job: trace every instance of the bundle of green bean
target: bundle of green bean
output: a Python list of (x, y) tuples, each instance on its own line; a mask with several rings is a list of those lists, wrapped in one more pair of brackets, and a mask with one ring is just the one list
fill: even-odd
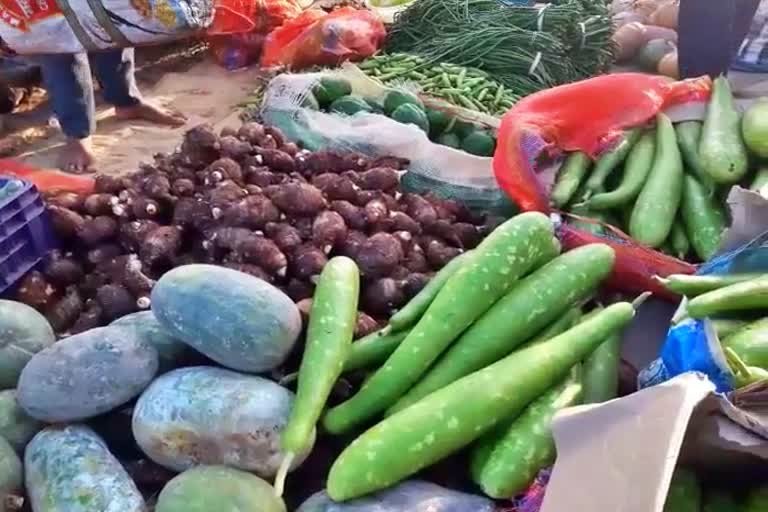
[(359, 66), (366, 74), (385, 83), (409, 81), (418, 84), (426, 94), (446, 100), (459, 106), (492, 115), (500, 116), (506, 112), (519, 98), (502, 84), (492, 78), (489, 74), (482, 71), (446, 63), (430, 65), (422, 58), (415, 55), (397, 53), (395, 54), (381, 54), (363, 61)]

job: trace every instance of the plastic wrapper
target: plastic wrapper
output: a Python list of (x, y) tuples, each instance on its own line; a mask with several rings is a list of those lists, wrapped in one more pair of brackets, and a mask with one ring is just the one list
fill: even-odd
[[(326, 73), (282, 74), (273, 79), (266, 89), (260, 116), (264, 122), (278, 126), (291, 140), (312, 151), (323, 150), (355, 151), (371, 157), (392, 156), (407, 159), (410, 163), (402, 183), (406, 190), (418, 192), (428, 189), (444, 197), (465, 201), (472, 206), (495, 212), (514, 212), (510, 201), (497, 185), (492, 170), (492, 158), (474, 156), (465, 152), (431, 142), (423, 131), (413, 125), (405, 125), (380, 114), (360, 113), (350, 117), (303, 108), (302, 102), (322, 76), (334, 76), (346, 79), (352, 86), (352, 93), (367, 98), (381, 99), (391, 90), (368, 77), (353, 64), (345, 64), (340, 70)], [(424, 101), (429, 105), (437, 105), (464, 120), (480, 124), (492, 129), (497, 120), (489, 116), (436, 101)]]
[(77, 53), (161, 43), (188, 37), (208, 28), (213, 20), (214, 9), (213, 0), (118, 0), (106, 1), (81, 0), (33, 1), (25, 2), (3, 2), (0, 18), (0, 39), (19, 54)]
[[(493, 159), (494, 172), (500, 186), (523, 211), (550, 212), (549, 191), (556, 172), (546, 172), (541, 162), (554, 160), (564, 152), (582, 151), (594, 158), (612, 147), (621, 137), (625, 129), (642, 125), (653, 119), (658, 112), (694, 106), (699, 109), (709, 98), (712, 82), (707, 78), (677, 82), (661, 77), (632, 73), (622, 73), (602, 76), (545, 90), (522, 99), (503, 118), (499, 129), (497, 149)], [(624, 292), (654, 290), (665, 296), (670, 296), (653, 282), (653, 275), (665, 276), (671, 273), (693, 273), (693, 266), (637, 244), (616, 229), (620, 236), (601, 237), (566, 227), (562, 234), (564, 247), (571, 248), (587, 243), (604, 242), (615, 248), (617, 260), (611, 282)]]
[(220, 0), (216, 5), (215, 15), (212, 25), (206, 32), (211, 52), (218, 63), (227, 69), (233, 70), (245, 67), (260, 60), (265, 39), (271, 31), (301, 14), (302, 10), (298, 3), (293, 0)]
[(314, 66), (336, 66), (343, 62), (359, 60), (372, 56), (383, 44), (386, 34), (383, 22), (373, 12), (366, 10), (359, 10), (349, 7), (344, 7), (329, 13), (319, 10), (308, 10), (270, 33), (265, 42), (261, 63), (263, 67), (283, 66), (296, 70)]
[(495, 512), (496, 508), (493, 502), (486, 498), (450, 490), (429, 482), (417, 481), (407, 481), (394, 487), (370, 496), (342, 503), (333, 502), (325, 492), (316, 493), (300, 506), (297, 512), (454, 512)]
[[(706, 374), (722, 393), (733, 389), (732, 376), (718, 339), (708, 320), (686, 319), (670, 327), (658, 358), (638, 374), (638, 387), (646, 387), (663, 382), (688, 371), (696, 371)], [(723, 275), (743, 273), (761, 273), (768, 272), (768, 231), (740, 247), (720, 255), (700, 267), (697, 275)]]
[(540, 471), (532, 483), (523, 495), (517, 498), (514, 502), (514, 506), (510, 512), (539, 512), (542, 505), (551, 473), (551, 468), (545, 468)]

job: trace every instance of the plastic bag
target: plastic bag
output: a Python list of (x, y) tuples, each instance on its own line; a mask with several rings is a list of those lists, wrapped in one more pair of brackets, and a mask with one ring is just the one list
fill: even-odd
[[(431, 142), (423, 131), (413, 125), (402, 124), (382, 115), (370, 113), (359, 113), (351, 117), (302, 108), (304, 100), (321, 77), (332, 76), (343, 78), (351, 84), (353, 94), (366, 98), (381, 99), (391, 90), (368, 77), (354, 65), (346, 64), (338, 71), (322, 73), (282, 74), (273, 79), (267, 87), (260, 116), (265, 122), (279, 127), (289, 139), (312, 151), (333, 150), (358, 152), (370, 157), (393, 156), (407, 159), (410, 163), (403, 181), (405, 190), (415, 192), (429, 189), (442, 197), (465, 201), (471, 206), (503, 215), (515, 209), (496, 183), (491, 166), (492, 158), (474, 156), (465, 152)], [(442, 103), (442, 107), (464, 120), (485, 124), (492, 123), (497, 119)]]
[(3, 2), (0, 20), (0, 38), (11, 48), (20, 54), (78, 53), (151, 44), (157, 44), (190, 36), (210, 26), (213, 19), (213, 0), (114, 0), (110, 1), (70, 0), (60, 1)]
[(429, 482), (417, 481), (406, 481), (394, 487), (366, 497), (342, 503), (337, 503), (331, 500), (325, 492), (316, 493), (300, 506), (297, 512), (451, 512), (492, 512), (496, 510), (493, 502), (486, 498), (450, 490)]
[(309, 10), (270, 33), (266, 40), (261, 61), (262, 67), (285, 66), (296, 70), (314, 66), (335, 66), (347, 60), (361, 60), (374, 54), (383, 44), (386, 34), (383, 23), (373, 12), (366, 10), (359, 10), (349, 7), (344, 7), (329, 13), (319, 10)]
[[(707, 320), (686, 319), (670, 327), (659, 357), (638, 375), (638, 383), (640, 387), (646, 387), (660, 383), (687, 371), (698, 371), (707, 375), (721, 393), (733, 390), (732, 376), (716, 334)], [(734, 250), (719, 255), (700, 267), (696, 275), (723, 275), (743, 273), (768, 273), (768, 231), (753, 240)]]
[[(611, 147), (621, 138), (624, 129), (641, 125), (653, 118), (659, 111), (691, 104), (701, 105), (708, 100), (712, 82), (707, 78), (675, 82), (663, 77), (632, 73), (623, 73), (602, 76), (545, 90), (522, 99), (503, 118), (499, 129), (497, 148), (493, 160), (494, 173), (500, 186), (523, 211), (550, 212), (548, 184), (544, 182), (545, 173), (540, 163), (543, 157), (553, 158), (565, 151), (583, 151), (594, 158)], [(610, 281), (622, 291), (654, 290), (669, 297), (652, 279), (653, 275), (665, 276), (671, 273), (693, 273), (693, 266), (636, 244), (620, 231), (617, 237), (601, 237), (565, 226), (563, 240), (564, 246), (571, 248), (588, 243), (598, 242), (609, 243), (616, 251), (616, 265)]]
[(265, 39), (269, 33), (287, 21), (299, 16), (302, 11), (298, 3), (293, 0), (217, 0), (213, 24), (206, 32), (211, 51), (217, 62), (227, 69), (232, 70), (242, 68), (260, 60)]

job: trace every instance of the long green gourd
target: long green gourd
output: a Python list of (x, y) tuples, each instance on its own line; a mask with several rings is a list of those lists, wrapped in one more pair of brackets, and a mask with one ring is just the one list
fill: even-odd
[(326, 430), (335, 434), (346, 432), (373, 417), (390, 406), (419, 379), (439, 355), (467, 328), (513, 286), (516, 281), (546, 259), (552, 259), (559, 251), (559, 244), (554, 237), (553, 225), (546, 215), (536, 212), (527, 212), (510, 219), (494, 230), (476, 249), (465, 265), (447, 281), (417, 324), (378, 371), (366, 382), (355, 396), (329, 411), (323, 421)]
[(564, 333), (544, 343), (516, 352), (496, 363), (457, 381), (384, 420), (364, 433), (346, 448), (332, 466), (327, 483), (327, 492), (335, 501), (345, 501), (391, 486), (464, 447), (490, 430), (500, 421), (520, 413), (525, 407), (563, 379), (573, 366), (582, 360), (612, 333), (625, 327), (635, 315), (633, 304), (622, 302), (611, 305), (590, 319), (580, 323)]

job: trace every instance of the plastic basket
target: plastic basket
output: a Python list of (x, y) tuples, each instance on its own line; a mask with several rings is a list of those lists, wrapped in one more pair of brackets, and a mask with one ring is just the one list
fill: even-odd
[(22, 187), (6, 196), (0, 193), (0, 296), (7, 295), (24, 275), (40, 263), (48, 251), (56, 246), (56, 241), (52, 231), (43, 200), (34, 185), (28, 182), (11, 177), (0, 176), (0, 191), (11, 181), (21, 181)]

